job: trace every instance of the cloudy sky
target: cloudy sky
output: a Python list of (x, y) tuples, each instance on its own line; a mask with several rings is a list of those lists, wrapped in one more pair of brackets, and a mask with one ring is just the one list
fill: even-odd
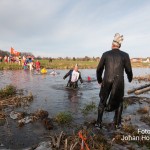
[(118, 32), (124, 36), (124, 40), (122, 44), (121, 50), (126, 51), (132, 57), (145, 57), (150, 56), (150, 1), (148, 0), (0, 0), (0, 49), (9, 51), (11, 47), (21, 52), (32, 52), (35, 56), (64, 57), (79, 57), (88, 56), (93, 57), (101, 56), (103, 52), (110, 50), (114, 34)]

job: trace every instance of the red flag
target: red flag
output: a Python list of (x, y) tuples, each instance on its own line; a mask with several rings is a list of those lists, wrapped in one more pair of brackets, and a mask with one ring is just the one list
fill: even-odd
[(20, 55), (20, 52), (18, 52), (15, 50), (13, 50), (15, 49), (11, 47), (10, 51), (10, 55), (11, 54), (18, 56)]

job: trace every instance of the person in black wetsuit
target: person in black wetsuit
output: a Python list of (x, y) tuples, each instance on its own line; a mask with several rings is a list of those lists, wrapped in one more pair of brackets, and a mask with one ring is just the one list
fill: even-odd
[(81, 74), (78, 70), (78, 65), (76, 64), (73, 70), (72, 68), (63, 78), (64, 79), (65, 79), (69, 76), (70, 76), (69, 79), (68, 84), (67, 82), (67, 87), (76, 88), (78, 87), (78, 81), (79, 79), (82, 84), (83, 82), (81, 75)]
[[(122, 35), (121, 37), (119, 33), (116, 33), (114, 37), (114, 39), (112, 43), (112, 50), (108, 51), (104, 53), (103, 54), (97, 68), (96, 72), (97, 76), (97, 80), (101, 87), (100, 94), (99, 92), (100, 102), (98, 108), (98, 116), (96, 126), (98, 126), (100, 129), (102, 126), (102, 119), (104, 110), (107, 111), (115, 111), (114, 119), (114, 123), (116, 128), (120, 127), (121, 123), (121, 118), (123, 107), (124, 86), (124, 69), (127, 75), (129, 83), (130, 82), (132, 81), (133, 75), (131, 66), (130, 59), (128, 54), (120, 50), (121, 44), (123, 40), (123, 36)], [(104, 72), (104, 76), (102, 79), (103, 70), (105, 70)]]

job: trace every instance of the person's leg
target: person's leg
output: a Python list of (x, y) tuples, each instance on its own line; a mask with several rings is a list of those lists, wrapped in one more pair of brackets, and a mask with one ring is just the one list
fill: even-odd
[(77, 82), (74, 82), (73, 84), (73, 88), (77, 88), (78, 86)]
[(67, 86), (68, 87), (72, 86), (70, 85), (70, 81), (68, 81)]
[(98, 108), (98, 112), (97, 125), (98, 127), (102, 128), (102, 120), (104, 109), (105, 108), (104, 104), (100, 102)]
[[(113, 83), (111, 92), (110, 97), (108, 102), (106, 111), (114, 111), (118, 109), (122, 104), (123, 103), (124, 89), (124, 81), (122, 77), (118, 76), (117, 75), (114, 79), (114, 82)], [(117, 111), (116, 112), (117, 114)]]
[(107, 83), (108, 84), (104, 84), (101, 86), (100, 95), (99, 93), (100, 101), (98, 108), (98, 112), (97, 125), (98, 126), (101, 128), (102, 126), (102, 119), (105, 107), (106, 107), (107, 100), (109, 96), (111, 89), (111, 84)]
[(123, 109), (123, 103), (121, 103), (119, 107), (115, 112), (114, 119), (114, 123), (117, 129), (121, 124), (121, 122), (122, 116), (121, 118)]

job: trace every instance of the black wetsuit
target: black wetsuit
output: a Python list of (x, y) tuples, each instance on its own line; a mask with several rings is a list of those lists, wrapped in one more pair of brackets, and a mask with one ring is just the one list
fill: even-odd
[(69, 76), (70, 76), (67, 84), (67, 87), (71, 87), (76, 88), (78, 87), (78, 81), (79, 79), (81, 83), (83, 83), (82, 76), (81, 78), (81, 74), (78, 70), (79, 76), (79, 77), (77, 81), (75, 82), (71, 82), (71, 81), (73, 70), (71, 70), (62, 78), (64, 79), (68, 77)]
[[(121, 117), (123, 106), (124, 86), (124, 69), (126, 73), (129, 81), (130, 82), (131, 82), (133, 77), (131, 65), (130, 61), (129, 56), (128, 54), (118, 49), (114, 49), (103, 53), (103, 54), (97, 68), (97, 80), (99, 84), (102, 83), (101, 86), (100, 95), (99, 93), (100, 99), (100, 101), (98, 111), (98, 117), (97, 122), (101, 123), (104, 109), (108, 111), (114, 111), (115, 109), (115, 115), (114, 120), (116, 124), (120, 124), (121, 122)], [(102, 78), (103, 70), (105, 69), (103, 80)]]

